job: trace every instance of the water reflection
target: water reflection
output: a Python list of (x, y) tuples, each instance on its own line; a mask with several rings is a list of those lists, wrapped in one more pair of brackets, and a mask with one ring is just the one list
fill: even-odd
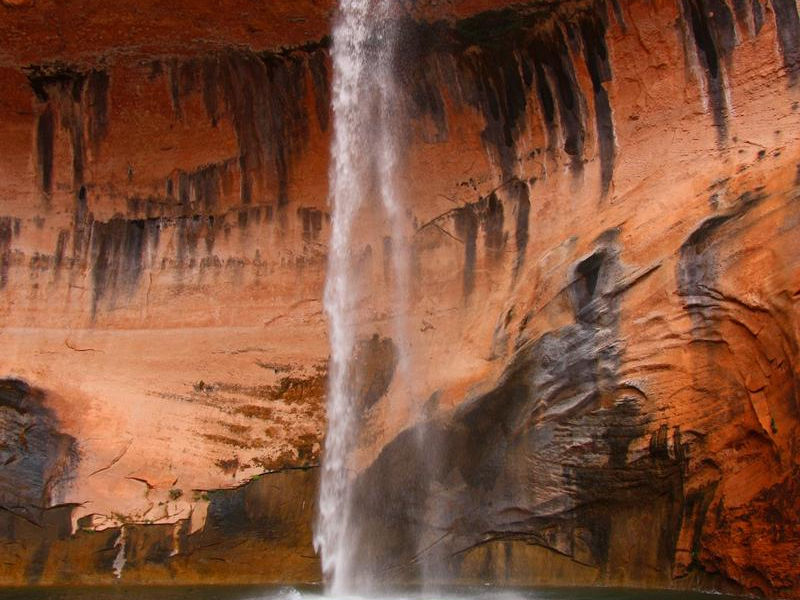
[(318, 586), (305, 588), (250, 586), (178, 586), (162, 587), (117, 585), (106, 587), (0, 588), (0, 600), (261, 600), (713, 600), (734, 600), (731, 596), (701, 594), (696, 592), (677, 591), (626, 590), (602, 588), (545, 588), (525, 590), (486, 588), (456, 588), (424, 593), (408, 592), (367, 597), (355, 596), (326, 596)]

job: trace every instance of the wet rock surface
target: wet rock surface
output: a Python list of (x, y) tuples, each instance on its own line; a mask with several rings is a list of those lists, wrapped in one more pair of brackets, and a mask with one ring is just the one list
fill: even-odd
[(0, 521), (6, 553), (0, 570), (5, 585), (94, 585), (122, 581), (133, 585), (205, 582), (229, 583), (303, 581), (319, 580), (319, 566), (310, 540), (317, 476), (315, 468), (271, 472), (233, 489), (193, 492), (208, 515), (201, 528), (193, 528), (192, 517), (171, 523), (124, 523), (116, 527), (96, 529), (91, 515), (78, 522), (78, 528), (73, 531), (72, 518), (76, 505), (66, 505), (45, 509), (30, 519), (13, 511), (0, 511)]
[[(478, 1), (399, 4), (398, 103), (409, 126), (396, 134), (403, 150), (399, 194), (409, 208), (412, 280), (402, 336), (395, 329), (385, 216), (374, 206), (360, 213), (353, 254), (359, 258), (358, 369), (360, 422), (356, 482), (363, 574), (403, 582), (423, 577), (448, 582), (578, 583), (718, 589), (798, 597), (798, 364), (800, 115), (797, 94), (798, 12), (794, 2), (695, 0), (508, 4)], [(323, 432), (327, 345), (322, 299), (330, 221), (326, 183), (330, 140), (330, 2), (254, 5), (235, 1), (225, 12), (194, 2), (109, 8), (86, 0), (74, 6), (40, 0), (1, 4), (0, 109), (0, 468), (0, 582), (17, 584), (313, 581), (321, 577), (310, 541)], [(399, 364), (403, 342), (411, 349), (406, 378)]]
[(0, 380), (0, 413), (2, 436), (0, 440), (0, 463), (2, 470), (0, 493), (0, 504), (3, 510), (15, 512), (25, 518), (34, 519), (41, 511), (50, 506), (61, 503), (66, 488), (80, 458), (76, 440), (60, 431), (60, 423), (51, 408), (47, 406), (47, 398), (42, 390), (32, 388), (22, 380), (14, 379)]

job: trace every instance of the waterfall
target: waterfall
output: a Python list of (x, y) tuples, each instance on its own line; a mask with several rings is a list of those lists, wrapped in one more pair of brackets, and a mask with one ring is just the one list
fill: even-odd
[(340, 0), (338, 17), (333, 29), (333, 104), (334, 134), (332, 143), (329, 199), (332, 206), (332, 227), (329, 249), (324, 304), (329, 323), (330, 355), (328, 390), (328, 425), (322, 467), (318, 519), (314, 539), (315, 547), (321, 556), (323, 571), (332, 594), (352, 591), (359, 576), (351, 489), (354, 477), (351, 459), (357, 438), (356, 391), (353, 385), (353, 359), (356, 349), (355, 319), (356, 299), (362, 292), (358, 287), (353, 252), (354, 223), (361, 209), (377, 200), (386, 215), (391, 231), (391, 261), (395, 284), (390, 298), (395, 316), (394, 335), (399, 352), (398, 376), (407, 373), (409, 364), (404, 319), (408, 290), (408, 249), (405, 213), (397, 193), (396, 178), (399, 157), (397, 131), (399, 108), (393, 75), (394, 27), (388, 15), (393, 0)]

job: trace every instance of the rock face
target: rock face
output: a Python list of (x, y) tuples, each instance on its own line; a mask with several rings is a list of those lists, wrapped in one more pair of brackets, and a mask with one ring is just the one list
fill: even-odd
[[(358, 385), (362, 389), (356, 501), (362, 514), (358, 548), (366, 577), (502, 583), (590, 583), (720, 589), (800, 598), (798, 339), (800, 335), (800, 87), (800, 18), (793, 0), (615, 0), (519, 4), (478, 1), (398, 3), (397, 89), (405, 112), (398, 193), (413, 223), (411, 295), (400, 309), (389, 292), (392, 247), (379, 206), (364, 207), (353, 252), (360, 258)], [(35, 1), (0, 4), (0, 299), (0, 536), (8, 550), (0, 567), (0, 583), (312, 581), (321, 578), (311, 542), (318, 461), (325, 424), (326, 325), (321, 304), (330, 221), (326, 199), (330, 125), (330, 2), (270, 3), (269, 7), (233, 0), (225, 11), (199, 2), (141, 3), (112, 10), (104, 3)], [(399, 372), (394, 313), (403, 310), (412, 378)]]

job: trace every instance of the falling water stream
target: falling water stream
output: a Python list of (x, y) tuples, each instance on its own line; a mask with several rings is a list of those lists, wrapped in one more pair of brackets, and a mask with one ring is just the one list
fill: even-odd
[(332, 226), (324, 301), (328, 318), (331, 351), (328, 394), (328, 426), (322, 469), (318, 519), (314, 542), (322, 560), (322, 568), (332, 593), (352, 592), (356, 581), (357, 563), (353, 534), (354, 508), (351, 503), (353, 474), (350, 462), (357, 436), (352, 362), (356, 349), (354, 312), (359, 295), (354, 254), (354, 224), (362, 207), (377, 201), (383, 209), (391, 230), (390, 245), (394, 282), (391, 300), (395, 315), (394, 337), (399, 351), (398, 372), (402, 373), (408, 369), (403, 317), (408, 281), (408, 255), (403, 226), (404, 211), (397, 193), (396, 176), (398, 159), (397, 126), (398, 108), (392, 71), (395, 36), (388, 15), (392, 0), (341, 0), (338, 18), (333, 31), (333, 97), (334, 133), (330, 179), (330, 201), (332, 205)]

